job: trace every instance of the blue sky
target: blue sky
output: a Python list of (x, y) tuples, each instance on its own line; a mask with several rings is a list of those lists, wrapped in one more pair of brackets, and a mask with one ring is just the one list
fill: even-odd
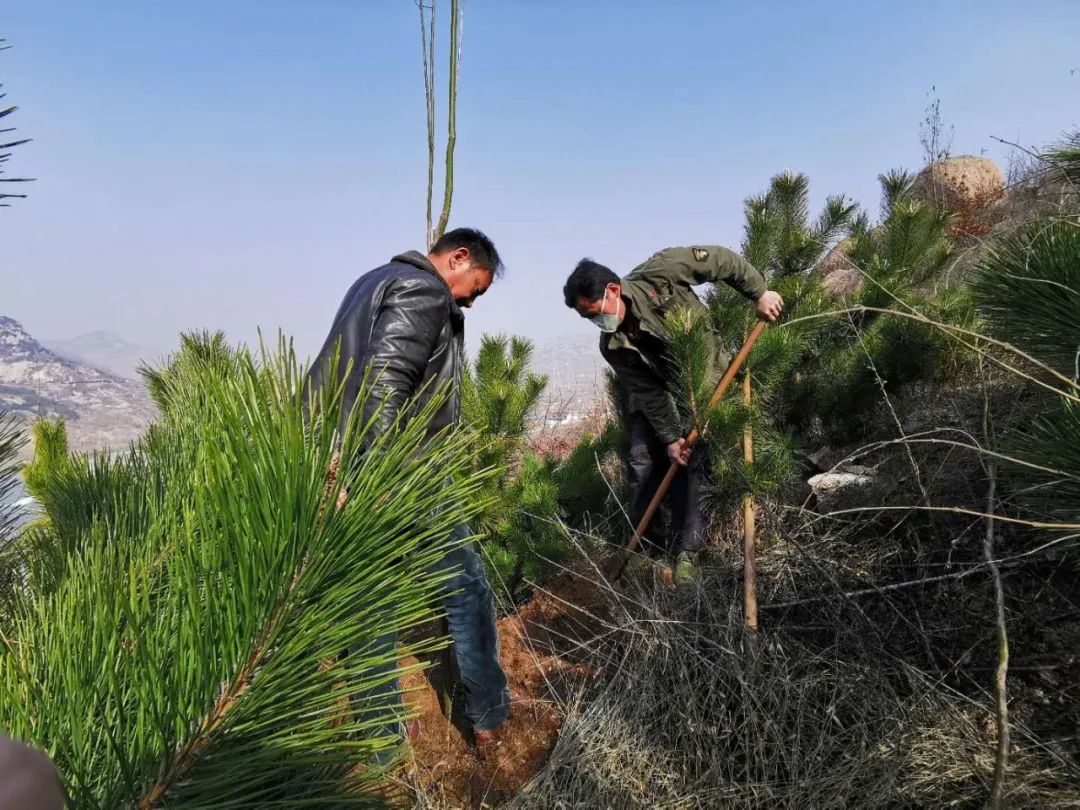
[[(423, 240), (425, 133), (417, 12), (412, 0), (236, 0), (204, 2), (10, 0), (0, 12), (0, 35), (16, 47), (0, 54), (0, 79), (20, 111), (11, 119), (33, 143), (18, 150), (9, 170), (36, 177), (28, 199), (0, 212), (0, 313), (20, 319), (39, 337), (62, 338), (104, 327), (140, 344), (169, 349), (182, 328), (224, 328), (234, 339), (251, 340), (257, 327), (293, 334), (302, 353), (317, 350), (344, 290), (357, 275)], [(990, 136), (1041, 144), (1080, 124), (1080, 2), (691, 2), (466, 0), (459, 110), (457, 185), (452, 223), (481, 226), (497, 241), (508, 273), (469, 315), (469, 332), (505, 331), (541, 338), (590, 330), (561, 304), (561, 284), (577, 259), (588, 254), (622, 272), (664, 246), (702, 242), (739, 246), (743, 200), (785, 167), (809, 174), (815, 201), (842, 192), (877, 210), (876, 174), (921, 163), (918, 126), (933, 85), (955, 133), (953, 153), (984, 153), (1004, 163), (1007, 151)]]

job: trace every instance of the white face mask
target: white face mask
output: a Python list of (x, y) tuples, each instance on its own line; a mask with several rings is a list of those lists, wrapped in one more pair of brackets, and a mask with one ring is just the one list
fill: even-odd
[(616, 298), (615, 314), (605, 314), (604, 309), (607, 299), (607, 292), (606, 290), (601, 306), (600, 313), (590, 318), (590, 321), (596, 325), (603, 333), (613, 333), (618, 329), (619, 325), (618, 309), (621, 302), (620, 298)]

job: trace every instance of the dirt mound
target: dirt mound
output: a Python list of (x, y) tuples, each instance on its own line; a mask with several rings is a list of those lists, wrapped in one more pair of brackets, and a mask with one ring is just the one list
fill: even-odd
[[(444, 715), (433, 672), (412, 672), (402, 677), (403, 688), (410, 691), (405, 700), (418, 713), (419, 735), (412, 745), (411, 777), (418, 791), (446, 807), (478, 808), (496, 803), (519, 790), (542, 765), (555, 742), (563, 719), (554, 698), (560, 691), (589, 678), (592, 674), (574, 651), (599, 633), (606, 616), (603, 588), (584, 578), (566, 573), (559, 577), (515, 614), (499, 620), (500, 656), (515, 702), (507, 722), (497, 733), (497, 744), (481, 758), (471, 746), (463, 719), (458, 716), (459, 698), (451, 717)], [(405, 659), (403, 667), (418, 663), (413, 659)]]
[(996, 218), (997, 203), (1003, 198), (1006, 184), (1004, 176), (998, 166), (988, 158), (973, 156), (959, 156), (933, 162), (922, 170), (916, 178), (913, 189), (918, 198), (941, 205), (956, 216), (956, 222), (953, 228), (954, 235), (982, 235), (989, 232)]

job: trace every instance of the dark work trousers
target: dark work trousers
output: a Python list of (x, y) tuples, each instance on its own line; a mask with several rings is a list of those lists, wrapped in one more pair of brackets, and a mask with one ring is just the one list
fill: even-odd
[[(707, 448), (700, 442), (695, 445), (688, 465), (677, 473), (664, 500), (671, 510), (671, 547), (677, 550), (695, 552), (704, 546), (704, 521), (701, 504), (707, 472)], [(665, 445), (657, 436), (644, 414), (636, 412), (630, 415), (629, 486), (630, 518), (635, 526), (639, 523), (670, 466)], [(655, 529), (646, 532), (645, 544), (655, 550), (663, 550), (655, 539)]]
[[(506, 720), (510, 706), (510, 694), (507, 687), (507, 679), (500, 663), (494, 597), (484, 571), (482, 559), (471, 542), (452, 551), (432, 566), (432, 573), (443, 574), (453, 572), (445, 585), (441, 605), (447, 617), (456, 665), (464, 686), (465, 698), (465, 715), (475, 730), (494, 730)], [(375, 644), (374, 653), (383, 653), (391, 659), (387, 664), (374, 668), (370, 675), (377, 676), (396, 670), (397, 633), (392, 631), (380, 637)], [(386, 695), (396, 695), (400, 705), (400, 691), (397, 679), (393, 678), (358, 696), (357, 704)], [(455, 540), (462, 540), (470, 534), (468, 526), (459, 526), (455, 531)], [(390, 733), (401, 733), (396, 725)]]

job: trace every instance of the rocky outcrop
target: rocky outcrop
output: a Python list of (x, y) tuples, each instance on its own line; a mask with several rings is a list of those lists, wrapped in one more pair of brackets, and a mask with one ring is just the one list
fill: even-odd
[(982, 235), (988, 232), (997, 219), (997, 210), (1004, 195), (1006, 183), (1002, 170), (990, 159), (977, 156), (957, 156), (936, 161), (928, 165), (917, 175), (912, 190), (917, 198), (942, 206), (957, 218), (953, 228), (954, 235)]
[(863, 276), (848, 258), (853, 244), (852, 237), (845, 237), (834, 246), (821, 260), (814, 268), (814, 274), (820, 277), (825, 290), (831, 295), (837, 297), (848, 297), (855, 293), (863, 286)]
[(0, 315), (0, 408), (28, 421), (41, 417), (64, 417), (68, 423), (69, 439), (73, 450), (85, 452), (93, 449), (122, 448), (139, 435), (157, 414), (142, 384), (58, 356), (36, 340), (15, 320)]

